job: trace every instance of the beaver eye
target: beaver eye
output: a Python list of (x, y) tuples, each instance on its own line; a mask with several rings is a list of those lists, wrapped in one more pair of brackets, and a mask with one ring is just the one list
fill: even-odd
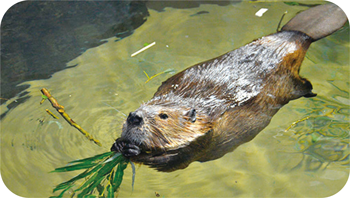
[(168, 115), (163, 113), (160, 113), (159, 116), (161, 119), (167, 119), (168, 117)]
[(193, 124), (196, 120), (196, 110), (195, 109), (191, 109), (188, 113), (189, 118), (190, 116), (190, 120)]

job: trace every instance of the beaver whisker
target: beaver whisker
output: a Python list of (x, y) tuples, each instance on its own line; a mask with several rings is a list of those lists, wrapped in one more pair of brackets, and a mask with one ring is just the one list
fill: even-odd
[(112, 106), (105, 102), (101, 102), (107, 106), (111, 107), (113, 109), (119, 113), (121, 113), (124, 117), (125, 118), (128, 116), (116, 108)]
[(161, 142), (163, 142), (169, 144), (170, 142), (170, 140), (165, 136), (164, 135), (158, 128), (153, 128), (152, 132), (159, 140), (159, 142), (163, 144), (164, 147), (166, 145)]

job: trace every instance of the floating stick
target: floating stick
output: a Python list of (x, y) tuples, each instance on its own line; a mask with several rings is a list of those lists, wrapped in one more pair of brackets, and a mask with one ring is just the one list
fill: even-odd
[(309, 116), (306, 117), (301, 119), (294, 122), (286, 129), (285, 130), (284, 132), (287, 132), (288, 131), (293, 127), (300, 122), (304, 121), (310, 118)]
[(175, 72), (176, 71), (172, 69), (168, 69), (166, 70), (161, 72), (154, 75), (150, 77), (149, 76), (146, 72), (147, 71), (143, 71), (147, 78), (147, 81), (145, 81), (145, 85), (147, 83), (154, 78), (162, 74), (167, 73)]
[(56, 99), (54, 98), (53, 97), (46, 88), (42, 88), (44, 89), (41, 89), (42, 94), (46, 96), (49, 101), (50, 101), (52, 105), (61, 115), (69, 124), (77, 129), (87, 138), (91, 141), (100, 146), (102, 146), (102, 144), (97, 140), (92, 137), (89, 133), (79, 126), (76, 122), (71, 119), (69, 115), (65, 112), (64, 107), (58, 103)]
[(257, 15), (255, 16), (262, 17), (265, 12), (269, 10), (266, 8), (262, 8), (254, 14)]
[(57, 116), (52, 113), (49, 109), (45, 109), (47, 113), (53, 117), (53, 118), (58, 119), (59, 119)]
[(132, 54), (131, 53), (131, 57), (133, 57), (142, 52), (155, 45), (157, 43), (155, 42), (154, 42), (150, 44), (141, 49), (136, 52)]
[(286, 10), (281, 17), (281, 18), (278, 24), (277, 28), (277, 32), (280, 31), (280, 26), (282, 21), (284, 17), (288, 12)]

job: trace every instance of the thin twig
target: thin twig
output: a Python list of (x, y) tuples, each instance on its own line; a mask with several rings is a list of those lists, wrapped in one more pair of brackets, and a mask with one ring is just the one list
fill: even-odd
[(131, 57), (133, 57), (142, 52), (155, 45), (157, 43), (155, 42), (152, 43), (144, 47), (136, 52), (132, 54), (131, 53)]
[(64, 107), (58, 103), (56, 99), (54, 98), (53, 97), (46, 88), (41, 89), (41, 91), (44, 95), (45, 95), (52, 105), (61, 115), (69, 124), (79, 130), (85, 137), (99, 146), (102, 146), (102, 144), (97, 140), (92, 137), (89, 133), (79, 126), (76, 122), (71, 119), (69, 115), (65, 112)]
[(166, 70), (161, 72), (154, 75), (150, 77), (149, 76), (146, 72), (147, 71), (143, 71), (147, 78), (147, 81), (145, 81), (145, 85), (147, 83), (154, 78), (162, 74), (173, 72), (175, 71), (172, 69), (168, 69)]
[(157, 76), (158, 76), (165, 73), (165, 71), (161, 72), (150, 77), (149, 76), (144, 70), (144, 72), (145, 74), (148, 79), (147, 80), (146, 82), (145, 80), (145, 84), (149, 82), (151, 80)]
[(281, 17), (281, 18), (278, 24), (276, 32), (277, 30), (277, 32), (280, 31), (280, 27), (284, 17), (288, 12), (286, 10)]
[(49, 109), (45, 109), (47, 113), (53, 117), (55, 119), (59, 119), (57, 116), (52, 113)]
[(294, 122), (286, 129), (285, 130), (284, 132), (287, 132), (288, 131), (293, 127), (300, 122), (304, 121), (310, 118), (309, 116), (306, 117), (301, 119)]

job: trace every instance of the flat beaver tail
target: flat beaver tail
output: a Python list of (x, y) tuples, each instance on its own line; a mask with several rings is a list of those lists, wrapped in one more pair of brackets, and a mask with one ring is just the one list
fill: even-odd
[(282, 27), (282, 31), (299, 31), (304, 33), (311, 37), (315, 41), (325, 37), (331, 34), (339, 29), (346, 23), (347, 19), (346, 14), (335, 4), (330, 3), (311, 8), (298, 14), (293, 18), (285, 25)]

